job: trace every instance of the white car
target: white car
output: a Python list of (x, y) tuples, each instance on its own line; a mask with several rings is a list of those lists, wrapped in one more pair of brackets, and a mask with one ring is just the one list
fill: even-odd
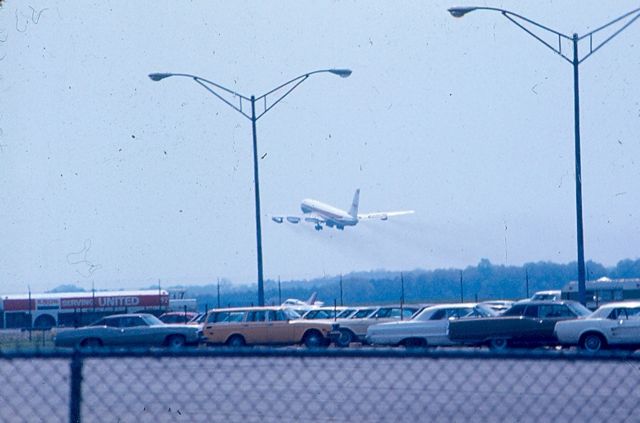
[(609, 303), (602, 306), (590, 315), (585, 318), (558, 322), (555, 327), (555, 335), (561, 344), (566, 346), (577, 345), (588, 352), (595, 352), (607, 348), (623, 348), (640, 347), (640, 301)]
[(486, 305), (474, 303), (461, 303), (459, 304), (444, 304), (427, 307), (410, 320), (405, 321), (377, 324), (369, 327), (367, 331), (366, 340), (369, 344), (413, 347), (442, 346), (454, 345), (455, 343), (448, 339), (448, 328), (450, 319), (496, 316), (496, 312)]

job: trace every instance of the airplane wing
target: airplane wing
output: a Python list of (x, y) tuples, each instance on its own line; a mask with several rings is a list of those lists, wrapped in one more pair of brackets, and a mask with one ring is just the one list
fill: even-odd
[(274, 215), (270, 217), (274, 222), (278, 223), (289, 222), (287, 223), (297, 224), (301, 222), (305, 223), (311, 223), (317, 225), (325, 224), (326, 220), (322, 216), (314, 214), (306, 214), (302, 215)]
[(386, 220), (390, 217), (412, 214), (415, 212), (412, 210), (408, 210), (404, 211), (379, 212), (363, 214), (358, 214), (358, 220), (370, 220), (375, 219)]

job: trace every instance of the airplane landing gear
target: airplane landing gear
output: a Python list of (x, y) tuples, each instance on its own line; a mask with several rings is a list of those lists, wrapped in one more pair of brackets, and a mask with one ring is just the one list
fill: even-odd
[(323, 228), (320, 224), (316, 224), (315, 227), (316, 230), (319, 231), (323, 229)]

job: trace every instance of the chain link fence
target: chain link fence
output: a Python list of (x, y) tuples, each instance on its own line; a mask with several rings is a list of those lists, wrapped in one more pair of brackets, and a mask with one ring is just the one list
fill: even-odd
[(148, 350), (75, 352), (54, 350), (15, 350), (0, 352), (0, 422), (299, 422), (303, 421), (324, 422), (410, 422), (429, 421), (444, 422), (497, 421), (514, 422), (637, 421), (640, 410), (640, 357), (632, 354), (590, 355), (553, 351), (518, 351), (502, 354), (481, 350), (435, 350), (427, 351), (372, 349), (339, 350), (271, 349), (234, 350), (221, 348), (175, 350)]

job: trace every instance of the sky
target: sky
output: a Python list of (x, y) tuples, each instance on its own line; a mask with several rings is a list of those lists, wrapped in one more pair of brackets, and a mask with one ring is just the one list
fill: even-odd
[[(5, 1), (0, 13), (0, 293), (41, 292), (69, 282), (87, 289), (109, 289), (214, 283), (219, 277), (241, 284), (255, 283), (257, 276), (251, 122), (188, 78), (171, 78), (155, 83), (146, 76), (154, 71), (196, 74), (247, 96), (264, 94), (289, 79), (318, 69), (349, 68), (354, 74), (344, 79), (327, 73), (313, 75), (257, 121), (265, 278), (304, 279), (372, 269), (406, 270), (473, 266), (485, 257), (495, 264), (516, 265), (539, 260), (576, 261), (573, 90), (572, 66), (498, 13), (477, 11), (457, 20), (446, 12), (453, 5), (476, 5), (506, 8), (566, 34), (587, 32), (639, 6), (631, 1), (448, 2), (444, 1), (84, 1)], [(580, 65), (582, 172), (586, 258), (611, 266), (623, 258), (637, 258), (640, 244), (640, 22), (636, 22)], [(268, 215), (299, 213), (300, 200), (311, 197), (348, 210), (355, 188), (361, 188), (360, 212), (413, 209), (414, 215), (363, 223), (341, 231), (273, 223)], [(589, 47), (587, 39), (579, 47), (583, 54)]]

